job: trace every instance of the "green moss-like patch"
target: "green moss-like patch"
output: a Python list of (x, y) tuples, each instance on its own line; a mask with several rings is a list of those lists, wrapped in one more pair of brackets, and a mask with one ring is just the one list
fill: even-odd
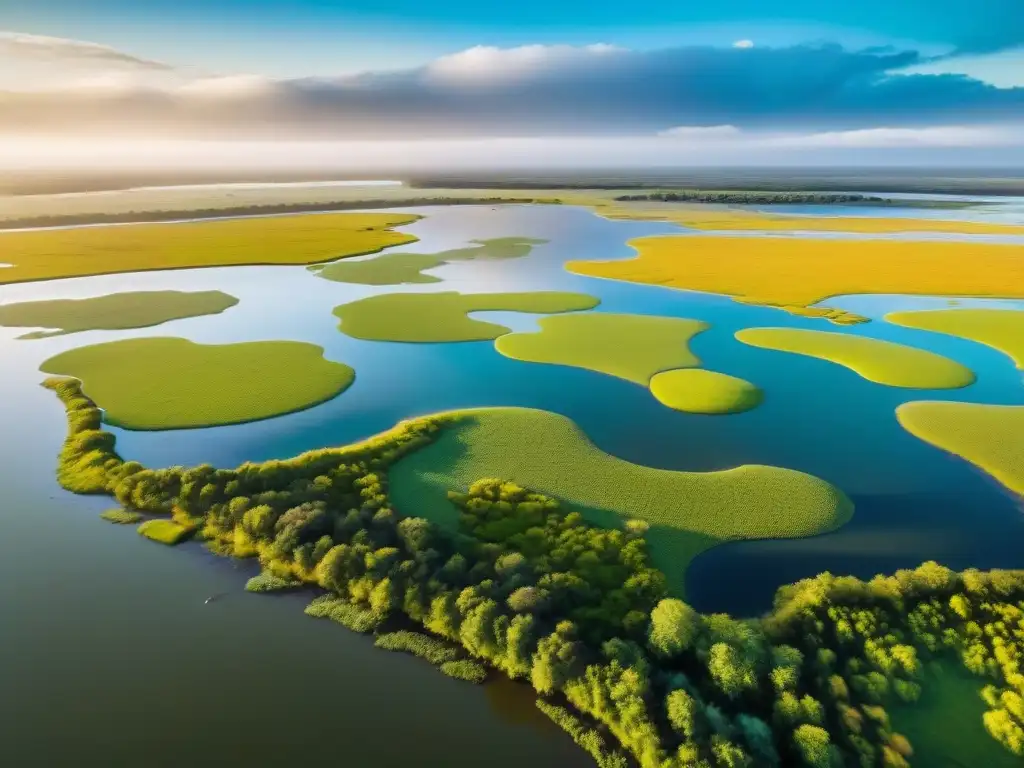
[(929, 669), (924, 677), (923, 696), (914, 705), (895, 706), (891, 712), (893, 728), (907, 737), (913, 746), (912, 765), (932, 768), (1019, 768), (1022, 759), (1000, 746), (986, 731), (981, 719), (987, 708), (979, 692), (986, 682), (985, 678), (973, 677), (949, 663), (944, 663), (938, 669)]
[(717, 543), (736, 539), (805, 536), (835, 529), (851, 518), (852, 505), (842, 492), (820, 479), (796, 471), (766, 466), (745, 466), (721, 472), (676, 472), (645, 467), (627, 462), (599, 450), (571, 420), (550, 412), (520, 408), (493, 408), (458, 412), (457, 423), (443, 431), (436, 441), (399, 461), (389, 472), (391, 496), (398, 511), (422, 516), (453, 529), (458, 525), (458, 511), (448, 499), (448, 490), (467, 488), (480, 477), (500, 477), (563, 500), (597, 525), (620, 526), (628, 519), (644, 520), (652, 525), (646, 536), (655, 564), (665, 571), (673, 591), (682, 592), (685, 570), (694, 556)]
[(763, 401), (763, 392), (756, 386), (742, 379), (716, 372), (700, 369), (681, 369), (658, 373), (650, 380), (650, 388), (653, 395), (666, 406), (684, 412), (704, 414), (729, 414), (742, 412), (754, 408)]
[(1010, 356), (1019, 368), (1024, 368), (1024, 311), (991, 309), (952, 309), (948, 310), (932, 310), (890, 313), (884, 317), (889, 322), (903, 326), (946, 334), (974, 341), (991, 347)]
[(496, 349), (505, 356), (524, 361), (565, 365), (582, 368), (614, 376), (645, 386), (653, 375), (662, 370), (699, 365), (700, 361), (689, 349), (688, 344), (693, 336), (709, 327), (705, 322), (687, 319), (626, 314), (589, 313), (543, 318), (539, 321), (540, 331), (531, 333), (515, 333), (500, 337), (495, 343)]
[(457, 679), (478, 684), (483, 683), (487, 676), (486, 668), (481, 663), (466, 659), (446, 662), (440, 665), (440, 669), (444, 674)]
[(170, 520), (162, 519), (153, 519), (141, 523), (137, 529), (138, 533), (149, 539), (166, 545), (173, 546), (183, 541), (192, 535), (194, 528), (187, 527)]
[(281, 264), (312, 264), (350, 256), (373, 253), (387, 247), (415, 242), (416, 237), (390, 229), (419, 219), (416, 215), (388, 212), (281, 216), (111, 227), (106, 226), (4, 233), (2, 242), (4, 262), (13, 266), (0, 270), (0, 284), (67, 277), (141, 271), (239, 265)]
[(513, 311), (535, 313), (555, 313), (591, 309), (599, 303), (599, 299), (586, 294), (563, 292), (543, 292), (468, 294), (441, 292), (443, 293), (387, 294), (367, 298), (336, 307), (334, 313), (340, 320), (339, 329), (348, 335), (367, 340), (405, 342), (446, 342), (488, 340), (509, 332), (506, 326), (468, 318), (467, 313), (477, 311)]
[(319, 277), (339, 282), (372, 285), (391, 285), (441, 282), (441, 278), (422, 273), (454, 261), (479, 260), (498, 260), (520, 258), (529, 254), (533, 246), (547, 241), (520, 237), (508, 237), (473, 241), (477, 245), (432, 254), (388, 253), (363, 261), (344, 261), (310, 267)]
[(391, 651), (409, 653), (438, 666), (450, 662), (458, 660), (462, 653), (459, 647), (449, 642), (420, 632), (403, 630), (380, 635), (375, 642), (376, 647)]
[(963, 458), (981, 468), (1011, 490), (1024, 495), (1024, 406), (1010, 406), (952, 402), (921, 401), (902, 404), (896, 411), (900, 424), (913, 435), (939, 448)]
[(0, 306), (0, 326), (57, 329), (52, 331), (38, 331), (23, 335), (21, 339), (33, 339), (91, 330), (114, 330), (155, 326), (172, 320), (220, 313), (238, 303), (238, 299), (219, 291), (193, 292), (166, 291), (120, 293), (86, 299), (25, 302)]
[(785, 328), (752, 328), (738, 331), (735, 335), (737, 339), (752, 346), (810, 356), (842, 365), (870, 381), (888, 386), (925, 389), (951, 389), (969, 386), (975, 379), (973, 372), (956, 362), (931, 352), (895, 343), (841, 333)]
[(115, 508), (106, 511), (100, 514), (100, 518), (112, 523), (125, 525), (138, 523), (143, 517), (140, 513), (119, 508)]
[(281, 577), (268, 570), (263, 570), (260, 574), (251, 578), (246, 582), (245, 589), (250, 592), (260, 593), (289, 590), (302, 587), (303, 583), (295, 579)]
[(106, 422), (131, 429), (152, 430), (213, 426), (259, 420), (311, 407), (343, 392), (355, 378), (351, 367), (323, 359), (321, 346), (291, 341), (266, 341), (221, 345), (203, 345), (179, 338), (156, 337), (124, 340), (77, 348), (48, 359), (40, 368), (45, 372), (81, 379), (84, 390), (105, 412)]
[(362, 633), (370, 633), (380, 624), (381, 618), (368, 609), (359, 606), (347, 600), (328, 594), (314, 599), (305, 609), (305, 614), (318, 618), (326, 618), (341, 624), (350, 630)]

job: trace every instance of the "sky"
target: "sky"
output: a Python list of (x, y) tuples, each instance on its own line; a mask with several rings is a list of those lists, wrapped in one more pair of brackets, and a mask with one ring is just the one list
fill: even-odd
[(54, 154), (55, 143), (67, 142), (143, 158), (147, 146), (183, 156), (211, 142), (232, 143), (241, 163), (240, 147), (330, 143), (339, 164), (364, 154), (374, 141), (385, 159), (414, 156), (407, 145), (430, 146), (440, 160), (473, 154), (517, 163), (555, 160), (590, 165), (613, 158), (640, 164), (807, 162), (820, 164), (936, 162), (1024, 164), (1024, 7), (1021, 0), (743, 0), (604, 3), (587, 0), (519, 0), (509, 3), (345, 0), (0, 0), (0, 163), (31, 162), (26, 150), (72, 159), (66, 148)]

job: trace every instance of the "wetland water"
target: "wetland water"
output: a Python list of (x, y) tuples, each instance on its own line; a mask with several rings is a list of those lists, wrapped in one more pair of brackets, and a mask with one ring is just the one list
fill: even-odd
[[(443, 283), (373, 288), (321, 280), (301, 267), (241, 267), (120, 275), (0, 287), (0, 302), (95, 296), (123, 290), (223, 290), (241, 303), (218, 316), (187, 319), (139, 330), (91, 332), (31, 341), (14, 340), (28, 329), (0, 328), (0, 420), (10, 438), (0, 443), (0, 482), (4, 488), (0, 636), (0, 736), (11, 765), (286, 765), (317, 758), (342, 759), (346, 765), (587, 766), (589, 758), (535, 712), (529, 692), (510, 684), (475, 687), (448, 679), (422, 661), (373, 649), (371, 640), (301, 615), (305, 598), (250, 595), (241, 590), (250, 568), (208, 555), (196, 545), (167, 550), (97, 518), (109, 499), (73, 497), (57, 488), (52, 474), (66, 422), (56, 397), (39, 387), (39, 363), (60, 351), (100, 341), (143, 336), (180, 336), (206, 343), (288, 338), (314, 342), (358, 372), (352, 388), (334, 400), (297, 414), (245, 425), (158, 433), (115, 431), (121, 455), (153, 467), (206, 462), (227, 467), (359, 439), (411, 416), (466, 406), (519, 405), (553, 410), (573, 418), (602, 449), (632, 461), (672, 469), (711, 470), (754, 462), (808, 471), (842, 487), (856, 502), (854, 521), (833, 534), (796, 541), (745, 542), (721, 546), (696, 559), (688, 579), (691, 601), (701, 609), (755, 613), (767, 607), (776, 585), (825, 570), (866, 576), (934, 558), (954, 567), (1024, 566), (1019, 544), (1024, 528), (1021, 502), (978, 470), (910, 436), (897, 423), (893, 410), (901, 403), (922, 398), (1024, 404), (1021, 373), (1005, 355), (968, 342), (873, 321), (854, 332), (919, 346), (955, 358), (979, 374), (971, 388), (939, 392), (883, 388), (828, 362), (747, 347), (731, 338), (739, 328), (765, 325), (833, 330), (828, 324), (715, 296), (571, 275), (561, 265), (571, 259), (629, 257), (631, 237), (683, 231), (667, 224), (602, 220), (585, 210), (555, 205), (417, 209), (428, 217), (406, 228), (422, 241), (396, 250), (427, 253), (463, 246), (469, 239), (514, 236), (548, 239), (526, 259), (458, 263), (431, 270)], [(692, 346), (707, 368), (751, 380), (766, 391), (765, 403), (749, 413), (723, 417), (689, 415), (665, 409), (642, 387), (588, 371), (520, 362), (501, 357), (490, 342), (416, 345), (358, 341), (337, 332), (332, 307), (378, 292), (486, 291), (577, 290), (601, 297), (600, 311), (691, 317), (713, 324)], [(890, 310), (948, 305), (945, 299), (871, 295), (827, 302), (877, 319)], [(481, 312), (518, 330), (534, 328), (535, 316)], [(963, 305), (1017, 306), (1023, 303), (964, 301)], [(830, 207), (827, 215), (863, 214)]]

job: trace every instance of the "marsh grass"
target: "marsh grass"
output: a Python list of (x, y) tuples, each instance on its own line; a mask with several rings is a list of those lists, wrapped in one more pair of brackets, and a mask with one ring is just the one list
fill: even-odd
[(328, 594), (316, 598), (305, 608), (305, 613), (316, 618), (325, 618), (336, 622), (355, 632), (366, 634), (372, 632), (380, 625), (382, 618), (367, 608), (360, 607), (350, 601), (337, 596)]
[(100, 518), (109, 522), (116, 524), (127, 525), (137, 523), (143, 519), (143, 515), (137, 512), (115, 507), (100, 514)]
[(707, 323), (692, 319), (596, 312), (540, 318), (538, 332), (506, 334), (495, 341), (495, 348), (507, 357), (527, 362), (556, 364), (582, 368), (618, 377), (646, 387), (651, 377), (660, 371), (699, 365), (701, 361), (689, 350), (689, 343), (694, 336), (710, 327)]
[(840, 365), (875, 383), (895, 387), (925, 389), (955, 389), (968, 386), (975, 381), (974, 372), (954, 361), (932, 352), (900, 344), (852, 334), (788, 328), (748, 328), (736, 332), (735, 339), (752, 346), (813, 357)]
[(903, 404), (897, 408), (896, 415), (901, 426), (916, 437), (936, 447), (963, 458), (986, 472), (1012, 491), (1024, 495), (1024, 406), (1017, 406), (935, 401), (918, 401)]
[(435, 441), (398, 461), (388, 472), (391, 499), (401, 513), (422, 516), (452, 530), (457, 529), (460, 514), (447, 495), (450, 489), (465, 489), (482, 477), (500, 477), (556, 498), (580, 511), (590, 523), (605, 527), (622, 527), (627, 520), (638, 519), (651, 525), (646, 536), (654, 564), (665, 573), (672, 592), (683, 593), (686, 569), (695, 555), (720, 542), (739, 539), (807, 536), (833, 530), (851, 519), (852, 505), (843, 493), (827, 482), (803, 473), (775, 467), (750, 465), (719, 472), (686, 472), (655, 469), (628, 462), (600, 451), (570, 419), (550, 412), (521, 408), (489, 408), (448, 413), (457, 423), (443, 430)]
[(418, 632), (406, 630), (401, 630), (380, 635), (375, 639), (375, 646), (385, 650), (408, 653), (423, 659), (437, 666), (458, 660), (463, 654), (459, 647), (449, 642)]
[(19, 337), (23, 339), (37, 339), (90, 330), (115, 330), (155, 326), (172, 320), (220, 313), (237, 304), (239, 299), (219, 291), (191, 292), (169, 291), (142, 291), (111, 294), (92, 298), (25, 302), (0, 306), (0, 326), (13, 327), (35, 327), (57, 330), (32, 332)]
[(596, 729), (585, 725), (583, 721), (565, 708), (551, 703), (542, 699), (536, 699), (537, 708), (572, 738), (575, 743), (586, 751), (594, 758), (598, 768), (626, 768), (630, 765), (624, 754), (614, 749), (609, 749), (601, 733)]
[(441, 672), (453, 678), (476, 684), (481, 684), (487, 679), (487, 672), (486, 667), (479, 663), (468, 659), (461, 660), (444, 662), (440, 666)]
[(898, 312), (887, 314), (884, 320), (901, 326), (936, 332), (969, 340), (988, 346), (1011, 357), (1019, 368), (1024, 369), (1024, 311), (992, 309), (951, 309)]
[(907, 294), (916, 295), (1024, 298), (1024, 259), (1020, 258), (1020, 246), (974, 242), (934, 242), (903, 240), (850, 240), (771, 237), (756, 238), (703, 235), (645, 237), (629, 242), (637, 251), (637, 258), (612, 261), (570, 261), (565, 267), (578, 274), (726, 295), (745, 303), (769, 306), (807, 316), (820, 315), (844, 323), (865, 319), (815, 304), (831, 297), (854, 294)]
[(756, 386), (745, 380), (717, 372), (700, 369), (678, 369), (656, 374), (650, 381), (650, 391), (662, 404), (679, 411), (698, 414), (719, 415), (740, 413), (757, 407), (764, 400), (764, 393)]
[(283, 577), (276, 574), (268, 570), (263, 570), (257, 575), (249, 579), (246, 583), (245, 587), (246, 591), (257, 593), (262, 593), (288, 590), (304, 587), (304, 583), (296, 579)]
[(150, 540), (170, 546), (174, 546), (191, 537), (195, 530), (193, 527), (185, 526), (173, 521), (164, 519), (152, 519), (141, 523), (137, 529), (139, 534)]
[(468, 318), (467, 313), (478, 311), (510, 311), (547, 314), (590, 309), (598, 305), (599, 299), (586, 294), (565, 292), (537, 291), (518, 293), (463, 294), (457, 292), (386, 294), (373, 296), (336, 307), (333, 313), (340, 319), (339, 330), (352, 337), (367, 340), (401, 342), (452, 342), (490, 340), (509, 332), (508, 328), (499, 324)]
[(69, 277), (141, 271), (241, 265), (303, 265), (376, 252), (387, 247), (415, 242), (415, 237), (391, 229), (418, 220), (419, 216), (391, 212), (285, 216), (110, 227), (92, 227), (3, 233), (3, 261), (14, 266), (0, 270), (0, 284)]
[(204, 427), (255, 421), (309, 408), (337, 396), (353, 382), (355, 373), (349, 366), (323, 358), (323, 348), (309, 343), (289, 341), (262, 341), (210, 346), (171, 336), (122, 340), (72, 349), (47, 360), (40, 366), (44, 372), (81, 379), (84, 391), (103, 409), (105, 422), (129, 429), (152, 430)]

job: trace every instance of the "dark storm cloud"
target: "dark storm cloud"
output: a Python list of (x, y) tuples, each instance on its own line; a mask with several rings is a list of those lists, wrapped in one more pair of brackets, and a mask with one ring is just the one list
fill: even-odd
[(898, 70), (922, 61), (917, 52), (876, 49), (854, 52), (832, 45), (779, 48), (684, 48), (640, 53), (600, 45), (583, 48), (532, 46), (506, 50), (478, 48), (441, 58), (420, 69), (341, 78), (274, 81), (251, 78), (207, 79), (176, 88), (135, 87), (0, 95), (0, 129), (41, 132), (142, 132), (155, 135), (225, 135), (238, 137), (411, 138), (447, 136), (604, 135), (660, 131), (674, 126), (733, 125), (745, 128), (826, 130), (881, 126), (1007, 122), (1024, 119), (1024, 89), (1000, 89), (960, 75), (899, 75)]

